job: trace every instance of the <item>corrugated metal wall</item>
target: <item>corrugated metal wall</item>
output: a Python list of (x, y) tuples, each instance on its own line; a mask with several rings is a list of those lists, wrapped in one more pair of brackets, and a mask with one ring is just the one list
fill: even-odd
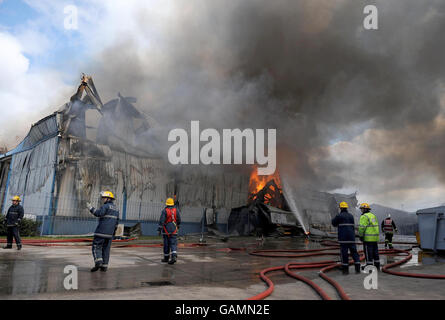
[[(237, 173), (220, 172), (215, 173), (204, 167), (193, 171), (185, 166), (179, 175), (173, 176), (164, 160), (139, 157), (122, 152), (112, 150), (107, 146), (94, 144), (71, 137), (60, 138), (56, 136), (48, 138), (46, 134), (56, 129), (55, 117), (46, 119), (45, 125), (35, 125), (27, 137), (34, 141), (38, 137), (47, 139), (25, 151), (19, 151), (13, 154), (9, 184), (6, 197), (9, 199), (16, 194), (20, 195), (26, 213), (37, 215), (54, 215), (64, 217), (92, 217), (86, 208), (86, 202), (90, 202), (96, 207), (101, 206), (99, 192), (108, 189), (114, 192), (121, 219), (141, 221), (157, 221), (164, 206), (166, 197), (173, 196), (175, 188), (182, 211), (183, 222), (200, 222), (204, 206), (210, 208), (215, 205), (219, 223), (226, 223), (231, 209), (247, 203), (249, 176)], [(7, 211), (9, 204), (2, 211)]]
[[(205, 207), (210, 208), (215, 207), (219, 213), (218, 217), (224, 220), (217, 220), (223, 223), (227, 222), (228, 216), (232, 208), (246, 205), (248, 197), (249, 176), (247, 173), (233, 172), (215, 172), (214, 168), (208, 167), (204, 167), (194, 170), (184, 167), (181, 173), (177, 178), (177, 191), (179, 203), (184, 207), (194, 211), (199, 212), (202, 216), (202, 209)], [(194, 212), (194, 217), (198, 214)]]
[[(184, 222), (200, 222), (203, 208), (215, 206), (218, 210), (218, 223), (226, 223), (231, 208), (247, 204), (249, 176), (226, 172), (212, 173), (206, 168), (195, 170), (184, 168), (180, 174), (174, 177), (164, 160), (139, 157), (122, 152), (111, 150), (108, 146), (92, 144), (72, 138), (62, 140), (59, 149), (60, 161), (56, 186), (57, 190), (57, 216), (91, 217), (85, 205), (88, 200), (96, 207), (100, 206), (99, 192), (108, 188), (116, 195), (116, 203), (120, 211), (120, 217), (127, 220), (158, 221), (166, 197), (173, 196), (175, 184)], [(87, 156), (92, 153), (96, 156)]]
[(9, 158), (5, 158), (7, 159), (2, 159), (0, 162), (0, 208), (1, 212), (3, 212), (3, 208), (8, 204), (5, 198), (5, 196), (8, 180), (8, 176), (10, 167), (11, 159)]
[[(145, 220), (158, 220), (166, 195), (166, 186), (170, 181), (166, 176), (162, 160), (141, 158), (120, 152), (112, 151), (106, 146), (99, 145), (97, 146), (104, 155), (103, 157), (83, 157), (73, 160), (72, 153), (61, 150), (66, 162), (63, 166), (59, 166), (58, 193), (57, 209), (56, 216), (91, 216), (84, 205), (88, 201), (96, 207), (100, 206), (99, 192), (106, 189), (111, 190), (115, 195), (118, 208), (122, 219)], [(70, 143), (62, 143), (61, 148), (69, 148)], [(124, 202), (127, 206), (124, 211)]]
[[(29, 150), (17, 153), (12, 156), (12, 164), (8, 189), (6, 195), (7, 199), (11, 199), (15, 195), (21, 196), (22, 200), (22, 204), (27, 214), (42, 215), (47, 215), (50, 208), (51, 195), (53, 184), (57, 151), (57, 137), (54, 137), (41, 143)], [(9, 206), (8, 205), (2, 210), (6, 212)]]
[(141, 158), (119, 152), (112, 155), (112, 166), (115, 171), (115, 175), (117, 182), (117, 190), (122, 200), (126, 197), (126, 219), (135, 220), (147, 220), (151, 221), (158, 220), (161, 211), (164, 206), (165, 199), (167, 195), (167, 185), (173, 181), (168, 177), (163, 160), (157, 159)]
[(32, 147), (38, 143), (52, 136), (58, 132), (58, 126), (57, 115), (53, 114), (41, 120), (37, 124), (33, 125), (28, 135), (23, 141), (23, 148), (28, 148)]

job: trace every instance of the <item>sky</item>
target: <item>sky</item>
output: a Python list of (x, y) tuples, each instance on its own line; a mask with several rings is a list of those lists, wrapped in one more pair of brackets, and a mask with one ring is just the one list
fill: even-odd
[[(138, 6), (137, 1), (85, 1), (23, 0), (0, 0), (0, 69), (3, 75), (0, 85), (0, 102), (2, 114), (0, 121), (0, 142), (10, 148), (18, 144), (26, 134), (31, 124), (62, 106), (77, 88), (82, 72), (88, 72), (102, 48), (119, 39), (120, 32), (128, 31), (132, 26), (130, 17)], [(69, 5), (75, 5), (77, 9), (77, 29), (65, 29), (65, 21), (69, 14), (64, 11)], [(166, 1), (160, 8), (167, 8)]]
[[(0, 0), (0, 69), (2, 73), (0, 80), (0, 142), (11, 149), (21, 141), (33, 123), (62, 106), (76, 90), (82, 72), (92, 75), (104, 101), (114, 98), (113, 93), (122, 90), (131, 91), (134, 79), (128, 80), (130, 73), (122, 72), (122, 65), (132, 66), (134, 61), (136, 80), (144, 85), (148, 83), (159, 91), (171, 85), (178, 95), (188, 90), (192, 96), (194, 88), (215, 83), (219, 90), (209, 91), (222, 105), (246, 102), (254, 103), (267, 89), (269, 77), (258, 77), (253, 81), (246, 81), (241, 90), (231, 87), (239, 75), (233, 76), (230, 69), (234, 65), (247, 74), (256, 72), (252, 66), (233, 62), (238, 48), (228, 52), (217, 52), (228, 38), (238, 36), (223, 32), (227, 21), (238, 21), (237, 12), (241, 12), (238, 0), (215, 7), (218, 15), (203, 17), (208, 8), (198, 0), (195, 8), (182, 1), (131, 1), (74, 0), (70, 1), (40, 0)], [(410, 122), (405, 126), (381, 126), (377, 124), (372, 120), (349, 121), (348, 130), (340, 131), (337, 127), (321, 126), (314, 129), (324, 139), (310, 146), (317, 150), (307, 155), (307, 161), (319, 176), (332, 175), (332, 181), (340, 177), (342, 182), (323, 191), (356, 193), (359, 200), (411, 211), (444, 203), (444, 180), (438, 172), (437, 164), (431, 165), (431, 161), (425, 161), (423, 166), (415, 166), (404, 161), (406, 141), (401, 139), (390, 143), (388, 137), (413, 135), (409, 141), (418, 146), (412, 152), (424, 151), (423, 146), (431, 143), (432, 136), (420, 137), (412, 133), (423, 131)], [(324, 10), (307, 24), (304, 35), (317, 34), (328, 28), (336, 7), (345, 6), (346, 0), (318, 0), (314, 2), (301, 0), (309, 17), (315, 11), (310, 3), (320, 3)], [(187, 61), (192, 66), (198, 63), (190, 54), (191, 49), (201, 45), (207, 49), (199, 53), (199, 67), (204, 67), (200, 72), (183, 78), (179, 70), (176, 76), (162, 76), (158, 73), (176, 71), (178, 61)], [(144, 100), (153, 102), (152, 117), (164, 112), (167, 93), (143, 93)], [(387, 57), (385, 51), (396, 52), (392, 44), (397, 41), (387, 32), (387, 45), (366, 48), (365, 52), (370, 55)], [(77, 29), (65, 29), (66, 7), (74, 4), (77, 9)], [(440, 12), (433, 6), (424, 12), (418, 7), (414, 9), (423, 13), (420, 22), (427, 26)], [(426, 35), (400, 31), (400, 39), (416, 52), (415, 42), (410, 42), (409, 36), (422, 38)], [(439, 138), (443, 122), (443, 111), (439, 111), (434, 119)], [(439, 83), (439, 109), (445, 110), (444, 85)], [(348, 27), (360, 42), (364, 30), (356, 26)], [(408, 50), (397, 59), (403, 69), (404, 58), (411, 64), (410, 50)], [(169, 103), (195, 103), (197, 98), (174, 101), (171, 94)], [(215, 29), (215, 33), (207, 35), (200, 21)], [(359, 77), (352, 82), (347, 90), (354, 93)], [(327, 121), (323, 115), (309, 111), (309, 116)], [(182, 29), (196, 34), (185, 41)], [(276, 1), (277, 13), (286, 1)], [(230, 73), (231, 78), (227, 83), (219, 79)], [(383, 1), (376, 1), (383, 7), (391, 6)], [(187, 81), (201, 83), (195, 86), (187, 85)], [(267, 14), (258, 10), (258, 19)], [(177, 78), (184, 80), (181, 85), (176, 85)], [(322, 166), (325, 162), (329, 163), (328, 170)], [(277, 97), (268, 101), (274, 105)], [(391, 5), (404, 2), (393, 0)], [(403, 6), (398, 12), (410, 9)], [(249, 37), (258, 36), (249, 31)], [(203, 101), (209, 97), (198, 96)], [(333, 163), (342, 163), (337, 168)], [(325, 97), (333, 96), (328, 92)]]

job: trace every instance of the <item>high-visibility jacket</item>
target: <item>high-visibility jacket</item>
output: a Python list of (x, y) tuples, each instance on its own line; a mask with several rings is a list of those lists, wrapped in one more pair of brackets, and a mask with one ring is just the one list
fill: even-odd
[(369, 212), (362, 214), (360, 218), (359, 229), (359, 236), (362, 237), (364, 242), (378, 242), (379, 240), (379, 227), (377, 218), (373, 213)]
[(178, 231), (178, 228), (181, 222), (181, 218), (179, 210), (176, 207), (172, 206), (168, 206), (162, 211), (160, 219), (158, 229), (160, 232), (161, 230), (163, 235), (169, 236), (176, 235)]

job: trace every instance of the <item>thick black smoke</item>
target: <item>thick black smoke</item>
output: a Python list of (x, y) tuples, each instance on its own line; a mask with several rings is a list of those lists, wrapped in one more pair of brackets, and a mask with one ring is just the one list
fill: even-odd
[[(444, 82), (445, 58), (445, 2), (441, 0), (358, 1), (342, 0), (209, 0), (178, 2), (173, 18), (165, 22), (164, 33), (154, 36), (143, 8), (134, 15), (139, 27), (103, 51), (91, 70), (102, 96), (112, 97), (117, 89), (125, 95), (138, 97), (138, 106), (168, 128), (188, 128), (190, 120), (200, 120), (202, 128), (277, 128), (280, 171), (293, 176), (300, 181), (325, 190), (340, 188), (350, 180), (347, 176), (348, 168), (340, 161), (329, 160), (329, 151), (325, 147), (337, 141), (348, 140), (370, 128), (387, 130), (388, 134), (379, 138), (379, 145), (372, 145), (372, 136), (368, 141), (370, 151), (382, 153), (379, 172), (388, 175), (404, 175), (396, 170), (423, 170), (437, 172), (445, 182), (445, 169), (435, 150), (444, 143), (444, 129), (436, 123), (441, 111), (440, 89)], [(371, 31), (363, 29), (363, 8), (369, 4), (375, 4), (379, 10), (379, 30)], [(392, 141), (411, 147), (391, 152)], [(147, 41), (141, 47), (141, 36)], [(407, 127), (415, 130), (409, 136)], [(395, 179), (403, 185), (407, 181)], [(434, 125), (434, 131), (426, 129)]]

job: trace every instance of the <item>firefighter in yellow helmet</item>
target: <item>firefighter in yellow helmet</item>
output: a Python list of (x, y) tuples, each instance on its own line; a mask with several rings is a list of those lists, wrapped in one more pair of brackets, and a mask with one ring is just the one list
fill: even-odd
[[(158, 231), (159, 236), (162, 232), (164, 243), (163, 249), (164, 255), (162, 262), (167, 262), (170, 264), (174, 264), (177, 260), (177, 234), (179, 230), (179, 226), (181, 223), (181, 218), (179, 210), (176, 206), (173, 198), (168, 198), (166, 201), (166, 207), (162, 210), (159, 222)], [(171, 251), (171, 258), (169, 261), (170, 255)]]
[(360, 258), (356, 248), (355, 239), (355, 228), (354, 218), (352, 214), (348, 212), (348, 204), (344, 202), (339, 203), (340, 213), (332, 219), (332, 225), (338, 228), (338, 241), (340, 245), (341, 261), (341, 267), (342, 271), (345, 275), (349, 273), (349, 252), (350, 252), (354, 261), (355, 269), (356, 273), (360, 273)]
[(20, 237), (19, 232), (19, 227), (20, 223), (24, 216), (24, 209), (20, 204), (21, 200), (19, 196), (17, 195), (12, 198), (12, 204), (8, 210), (4, 221), (7, 229), (7, 244), (2, 249), (12, 249), (13, 240), (14, 238), (17, 246), (17, 250), (21, 250), (22, 246)]
[(371, 209), (368, 203), (362, 203), (360, 207), (362, 214), (360, 218), (359, 229), (359, 235), (360, 239), (363, 243), (366, 260), (366, 265), (374, 265), (380, 271), (380, 261), (378, 249), (379, 235), (379, 225), (377, 217), (372, 213), (371, 214)]
[(112, 240), (118, 224), (119, 218), (119, 212), (114, 203), (115, 198), (112, 192), (108, 191), (101, 191), (101, 196), (103, 204), (100, 209), (96, 210), (90, 203), (87, 203), (87, 207), (93, 215), (99, 218), (99, 223), (95, 231), (92, 246), (92, 252), (95, 265), (91, 270), (92, 273), (99, 270), (106, 272), (108, 268), (108, 265)]

